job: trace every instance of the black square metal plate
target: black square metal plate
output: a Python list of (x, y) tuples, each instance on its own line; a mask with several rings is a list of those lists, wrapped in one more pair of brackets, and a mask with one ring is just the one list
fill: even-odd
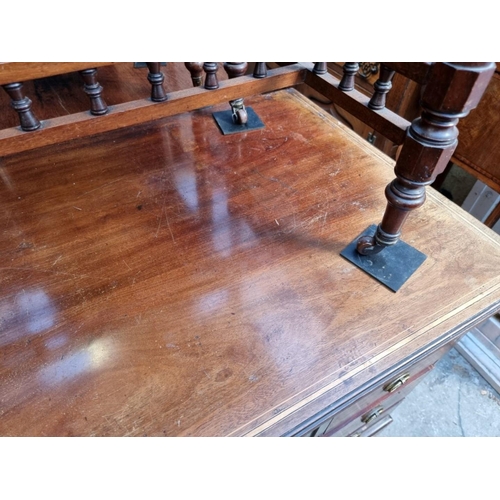
[(213, 116), (223, 134), (226, 135), (250, 131), (260, 129), (265, 127), (264, 123), (260, 119), (251, 107), (246, 107), (247, 115), (248, 119), (246, 124), (240, 125), (233, 122), (231, 110), (217, 112), (213, 113)]
[(374, 236), (377, 225), (371, 225), (341, 252), (342, 256), (374, 278), (395, 292), (399, 290), (403, 284), (407, 281), (426, 259), (426, 255), (404, 242), (400, 240), (395, 244), (387, 247), (378, 254), (369, 256), (364, 256), (359, 254), (356, 249), (356, 243), (359, 237), (367, 235)]

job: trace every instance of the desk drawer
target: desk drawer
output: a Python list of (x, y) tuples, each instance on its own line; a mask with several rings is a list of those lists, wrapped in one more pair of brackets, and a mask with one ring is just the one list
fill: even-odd
[[(352, 404), (333, 418), (325, 431), (324, 436), (334, 437), (347, 436), (354, 432), (358, 433), (362, 433), (384, 416), (405, 398), (421, 380), (433, 367), (433, 365), (427, 365), (422, 368), (417, 366), (405, 371), (399, 375), (390, 379), (389, 381)], [(410, 376), (402, 384), (393, 389), (400, 379), (409, 374)], [(392, 392), (388, 391), (393, 388)]]
[(382, 418), (385, 423), (388, 411), (394, 409), (413, 389), (429, 371), (433, 368), (435, 363), (453, 346), (449, 344), (435, 351), (425, 358), (403, 368), (385, 379), (373, 389), (348, 403), (322, 419), (306, 436), (317, 437), (337, 437), (355, 434), (365, 435), (371, 427), (377, 425)]

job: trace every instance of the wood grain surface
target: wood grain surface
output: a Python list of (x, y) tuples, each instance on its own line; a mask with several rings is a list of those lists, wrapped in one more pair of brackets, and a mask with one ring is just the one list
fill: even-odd
[(454, 155), (454, 161), (494, 189), (500, 193), (500, 163), (499, 159), (500, 137), (500, 73), (496, 72), (486, 90), (482, 100), (475, 111), (461, 121), (459, 143)]
[(0, 85), (11, 83), (48, 77), (88, 69), (111, 65), (114, 63), (108, 62), (62, 62), (58, 63), (48, 62), (13, 62), (9, 63), (0, 63)]
[(210, 113), (226, 104), (96, 136), (9, 156), (0, 162), (0, 436), (176, 436), (283, 435), (327, 406), (342, 403), (384, 374), (449, 340), (500, 308), (500, 238), (439, 195), (430, 192), (426, 204), (410, 216), (402, 238), (428, 255), (426, 262), (396, 295), (338, 255), (342, 249), (369, 225), (378, 221), (385, 206), (384, 187), (393, 177), (393, 162), (292, 89), (250, 98), (245, 102), (253, 107), (267, 127), (259, 131), (228, 136), (221, 135)]

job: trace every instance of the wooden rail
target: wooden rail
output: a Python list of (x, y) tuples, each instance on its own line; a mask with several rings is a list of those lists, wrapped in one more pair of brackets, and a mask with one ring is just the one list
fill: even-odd
[(30, 80), (58, 75), (87, 69), (111, 65), (114, 63), (108, 62), (76, 62), (56, 63), (40, 62), (38, 63), (0, 63), (0, 85), (17, 82), (24, 82)]
[(109, 113), (102, 116), (92, 116), (88, 111), (42, 121), (42, 127), (38, 130), (30, 132), (21, 131), (19, 127), (11, 128), (0, 131), (0, 156), (5, 156), (53, 144), (102, 133), (162, 118), (239, 98), (281, 89), (297, 85), (304, 82), (307, 71), (302, 65), (296, 64), (286, 67), (270, 70), (267, 77), (262, 79), (248, 76), (220, 82), (220, 87), (212, 91), (199, 87), (182, 90), (168, 94), (168, 100), (164, 102), (153, 102), (148, 98), (129, 102), (109, 107)]
[(348, 92), (344, 92), (338, 88), (340, 80), (328, 73), (320, 75), (312, 73), (313, 64), (309, 63), (300, 63), (309, 70), (306, 74), (306, 78), (305, 83), (313, 88), (342, 108), (348, 109), (350, 113), (377, 131), (396, 144), (402, 144), (406, 135), (406, 131), (410, 124), (407, 120), (386, 108), (375, 111), (368, 108), (370, 98), (362, 93), (354, 89)]

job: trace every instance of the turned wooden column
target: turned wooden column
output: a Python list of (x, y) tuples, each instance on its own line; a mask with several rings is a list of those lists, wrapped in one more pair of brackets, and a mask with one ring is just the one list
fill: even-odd
[(203, 66), (204, 62), (184, 62), (185, 66), (190, 73), (193, 85), (193, 87), (198, 87), (202, 85)]
[(219, 88), (219, 85), (217, 77), (218, 63), (216, 62), (205, 62), (203, 65), (203, 70), (205, 71), (206, 75), (204, 88), (211, 90), (215, 90), (215, 89)]
[(163, 86), (164, 81), (165, 79), (164, 75), (161, 71), (161, 62), (146, 62), (147, 66), (149, 70), (147, 78), (151, 85), (151, 100), (154, 102), (162, 102), (167, 100), (167, 95)]
[(327, 72), (327, 63), (325, 62), (315, 62), (314, 65), (313, 71), (314, 73), (319, 75), (326, 74)]
[(3, 85), (3, 87), (11, 99), (11, 106), (18, 114), (22, 131), (30, 131), (37, 130), (42, 125), (36, 117), (31, 109), (32, 101), (24, 95), (23, 87), (23, 83), (11, 83)]
[(354, 90), (355, 82), (355, 77), (358, 72), (359, 68), (359, 63), (355, 62), (346, 62), (343, 67), (343, 76), (339, 84), (338, 88), (343, 91), (346, 92)]
[(380, 69), (380, 75), (374, 85), (374, 93), (371, 98), (369, 102), (368, 107), (375, 110), (380, 110), (385, 108), (387, 94), (392, 87), (392, 79), (394, 76), (395, 72), (383, 64), (381, 64)]
[(423, 111), (420, 117), (414, 120), (409, 128), (395, 167), (396, 179), (388, 185), (385, 192), (388, 202), (384, 216), (373, 237), (361, 237), (357, 243), (357, 249), (360, 254), (367, 255), (378, 253), (385, 247), (395, 244), (399, 239), (402, 227), (410, 211), (419, 207), (425, 202), (425, 187), (433, 182), (438, 174), (445, 169), (456, 147), (458, 134), (457, 125), (458, 121), (476, 107), (484, 92), (495, 70), (495, 63), (435, 63), (432, 68), (430, 77), (425, 88), (421, 103)]
[(84, 91), (89, 97), (91, 106), (90, 111), (92, 115), (105, 115), (108, 111), (108, 107), (101, 95), (103, 88), (97, 81), (97, 70), (94, 68), (80, 71), (80, 74), (84, 82)]
[(267, 75), (267, 66), (265, 62), (256, 62), (254, 67), (253, 76), (255, 78), (265, 78)]

